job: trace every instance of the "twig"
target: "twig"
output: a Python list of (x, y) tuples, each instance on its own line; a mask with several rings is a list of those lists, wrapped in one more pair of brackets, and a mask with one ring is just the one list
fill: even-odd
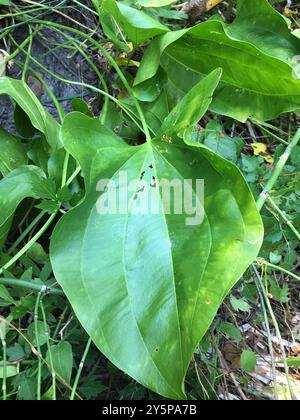
[(1, 342), (3, 349), (3, 363), (2, 392), (2, 398), (4, 402), (7, 398), (7, 386), (6, 382), (7, 376), (7, 352), (6, 333), (6, 326), (0, 317), (0, 336)]
[(74, 400), (76, 392), (79, 382), (80, 378), (84, 365), (85, 361), (89, 351), (90, 347), (92, 343), (92, 339), (90, 337), (87, 343), (77, 372), (72, 391), (71, 395), (70, 400)]
[(247, 401), (248, 399), (242, 390), (240, 385), (236, 379), (236, 378), (233, 372), (231, 372), (229, 367), (223, 356), (222, 352), (216, 346), (216, 350), (220, 361), (221, 367), (224, 370), (229, 373), (230, 376), (242, 400)]
[(50, 368), (51, 372), (52, 380), (52, 397), (55, 402), (56, 398), (56, 373), (54, 367), (52, 354), (50, 342), (50, 330), (47, 324), (46, 314), (45, 311), (43, 303), (41, 298), (40, 302), (40, 306), (42, 314), (43, 322), (45, 331), (47, 347), (48, 351)]
[(265, 265), (266, 266), (276, 271), (280, 271), (294, 278), (299, 281), (300, 281), (300, 277), (293, 273), (285, 269), (280, 266), (275, 265), (269, 262), (262, 258), (257, 258), (256, 261), (259, 266)]
[[(39, 354), (41, 356), (41, 350), (39, 337), (38, 320), (38, 315), (40, 300), (42, 295), (39, 291), (36, 301), (34, 312), (34, 325), (35, 331), (36, 347), (37, 351)], [(41, 391), (42, 371), (42, 362), (41, 357), (39, 357), (38, 358), (38, 363), (37, 384), (37, 400), (40, 401), (41, 399)]]
[(288, 146), (285, 151), (281, 156), (270, 178), (262, 192), (259, 197), (257, 201), (257, 205), (260, 210), (261, 210), (264, 204), (268, 197), (270, 192), (274, 186), (278, 179), (292, 152), (294, 148), (298, 143), (300, 139), (300, 128), (299, 128), (293, 138), (291, 142)]
[(30, 281), (21, 280), (17, 279), (4, 278), (0, 278), (0, 284), (7, 286), (18, 287), (26, 288), (39, 293), (55, 295), (59, 295), (63, 296), (64, 294), (62, 290), (55, 288), (49, 287), (45, 285), (42, 285), (36, 284)]
[(279, 208), (272, 198), (268, 195), (267, 199), (270, 203), (274, 209), (281, 217), (285, 222), (288, 227), (292, 230), (296, 237), (300, 240), (300, 234), (293, 224), (287, 217), (283, 211)]
[[(262, 293), (257, 278), (254, 278), (254, 279), (258, 293), (262, 308), (265, 322), (265, 326), (267, 331), (267, 335), (269, 350), (271, 358), (271, 366), (273, 378), (274, 390), (274, 394), (275, 400), (279, 400), (278, 388), (276, 378), (275, 358), (274, 354), (273, 343), (272, 343), (270, 327), (266, 309), (266, 307)], [(255, 266), (253, 266), (253, 268), (256, 274), (257, 277), (258, 273)]]
[(254, 269), (258, 282), (258, 284), (263, 296), (270, 315), (275, 329), (276, 335), (279, 341), (279, 345), (282, 353), (285, 373), (286, 375), (288, 390), (289, 396), (291, 400), (297, 400), (297, 399), (294, 393), (289, 374), (289, 367), (288, 367), (286, 354), (282, 341), (282, 339), (279, 327), (269, 299), (261, 278), (261, 277), (257, 270), (255, 266), (254, 265)]

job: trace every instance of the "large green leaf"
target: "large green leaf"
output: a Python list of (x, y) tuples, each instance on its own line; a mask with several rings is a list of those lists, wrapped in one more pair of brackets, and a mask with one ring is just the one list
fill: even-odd
[[(77, 113), (66, 116), (62, 129), (62, 138), (65, 147), (81, 165), (85, 181), (86, 195), (83, 202), (64, 216), (58, 224), (51, 239), (51, 260), (55, 275), (71, 303), (78, 318), (97, 346), (114, 364), (145, 386), (169, 398), (184, 398), (184, 378), (195, 347), (207, 331), (223, 299), (256, 256), (260, 248), (263, 234), (262, 222), (251, 193), (241, 173), (235, 166), (201, 145), (194, 143), (189, 144), (177, 139), (174, 134), (166, 139), (164, 135), (140, 146), (128, 146), (111, 131), (100, 125), (99, 121)], [(193, 180), (192, 197), (205, 213), (201, 224), (187, 224), (186, 214), (173, 214), (163, 207), (160, 186), (161, 179), (172, 181)], [(107, 189), (100, 193), (99, 181), (105, 179), (115, 181), (115, 189), (125, 201), (127, 210), (99, 215), (99, 200), (106, 200)], [(137, 206), (149, 198), (157, 207), (156, 215), (149, 211), (138, 215)], [(198, 178), (205, 181), (204, 209), (196, 194), (195, 183)], [(139, 180), (127, 197), (120, 176), (125, 173), (128, 181)]]
[(53, 149), (61, 148), (61, 144), (59, 138), (59, 125), (49, 113), (44, 108), (29, 87), (23, 81), (12, 79), (8, 77), (0, 77), (0, 95), (7, 95), (11, 97), (29, 117), (32, 124), (35, 128), (45, 135), (47, 141)]
[[(194, 27), (179, 31), (170, 32), (155, 39), (146, 51), (135, 82), (136, 96), (142, 100), (151, 101), (160, 93), (158, 72), (160, 67), (164, 69), (170, 85), (172, 94), (176, 93), (179, 97), (186, 93), (202, 77), (217, 67), (223, 68), (222, 82), (216, 92), (210, 110), (243, 121), (250, 117), (260, 120), (267, 120), (277, 117), (280, 113), (297, 110), (300, 106), (300, 81), (293, 77), (293, 62), (292, 57), (300, 53), (300, 41), (290, 33), (285, 20), (272, 10), (265, 0), (254, 1), (246, 11), (249, 4), (239, 0), (239, 14), (236, 21), (231, 25), (226, 25), (216, 17)], [(262, 28), (264, 11), (266, 14), (266, 27)]]
[(237, 38), (243, 41), (247, 41), (258, 47), (263, 51), (271, 55), (279, 58), (286, 62), (290, 62), (294, 56), (299, 54), (299, 43), (295, 36), (292, 35), (287, 23), (287, 19), (282, 14), (277, 12), (269, 3), (267, 0), (238, 0), (238, 14), (233, 24), (228, 27), (228, 32)]

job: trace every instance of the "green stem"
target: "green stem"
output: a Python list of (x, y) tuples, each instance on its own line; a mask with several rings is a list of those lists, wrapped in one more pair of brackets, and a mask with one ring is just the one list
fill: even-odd
[[(21, 48), (24, 48), (30, 41), (30, 36), (28, 36), (23, 42), (23, 43), (19, 45), (17, 49), (11, 54), (7, 57), (5, 58), (4, 63), (5, 64), (6, 64), (17, 56), (22, 51)], [(8, 35), (10, 35), (9, 32)]]
[(262, 280), (261, 277), (256, 269), (255, 270), (256, 275), (258, 282), (258, 284), (264, 298), (267, 307), (269, 312), (275, 329), (276, 335), (278, 339), (282, 354), (284, 358), (283, 362), (287, 381), (289, 397), (291, 400), (295, 398), (289, 374), (289, 368), (286, 359), (286, 353), (284, 347), (282, 343), (282, 339), (279, 327), (273, 310), (269, 299)]
[(97, 16), (98, 16), (98, 13), (94, 10), (83, 4), (77, 0), (74, 0), (72, 1), (81, 7), (85, 9), (91, 13)]
[(270, 202), (270, 203), (275, 210), (281, 217), (285, 222), (288, 227), (292, 230), (296, 237), (300, 240), (300, 234), (293, 224), (287, 217), (283, 211), (281, 210), (270, 196), (268, 196), (267, 201)]
[(42, 373), (42, 369), (41, 350), (39, 338), (38, 321), (38, 313), (40, 301), (42, 295), (40, 291), (39, 292), (36, 301), (34, 312), (34, 323), (35, 331), (36, 347), (39, 355), (38, 360), (38, 364), (37, 385), (37, 400), (40, 401), (41, 399), (41, 391)]
[(61, 327), (62, 322), (65, 317), (67, 312), (69, 308), (67, 304), (63, 311), (56, 326), (53, 336), (54, 338), (57, 337), (58, 334)]
[(56, 398), (56, 373), (54, 367), (52, 354), (50, 342), (50, 331), (48, 326), (44, 307), (43, 303), (41, 298), (40, 303), (40, 304), (43, 320), (45, 331), (47, 346), (49, 358), (51, 372), (52, 380), (52, 387), (53, 397), (52, 397), (55, 402)]
[[(31, 52), (33, 39), (33, 36), (32, 31), (30, 26), (29, 29), (30, 33), (29, 38), (28, 54), (26, 56), (24, 66), (23, 65), (22, 78), (23, 82), (27, 81), (26, 80), (26, 77), (29, 65)], [(38, 33), (37, 32), (36, 30), (34, 34)]]
[(24, 288), (40, 293), (44, 293), (54, 295), (59, 295), (63, 296), (64, 294), (62, 290), (55, 288), (49, 287), (45, 285), (42, 285), (36, 284), (30, 281), (6, 278), (0, 278), (0, 284), (6, 286), (16, 287), (20, 287)]
[(47, 92), (54, 104), (56, 108), (61, 122), (63, 121), (65, 115), (63, 109), (60, 104), (56, 97), (51, 89), (42, 77), (40, 77), (38, 73), (37, 73), (32, 69), (30, 68), (29, 70), (30, 72), (34, 77), (36, 79), (41, 83)]
[(88, 40), (99, 49), (109, 62), (116, 71), (122, 82), (125, 87), (132, 98), (134, 102), (140, 117), (147, 142), (151, 142), (151, 137), (149, 129), (142, 110), (140, 106), (139, 102), (135, 96), (132, 89), (129, 84), (126, 78), (120, 68), (116, 62), (113, 58), (100, 43), (90, 36), (81, 31), (77, 29), (49, 21), (42, 21), (36, 20), (36, 22), (46, 25), (59, 28), (76, 34), (87, 39)]
[(93, 339), (89, 338), (84, 351), (76, 376), (72, 390), (70, 400), (74, 400), (81, 375), (85, 362), (87, 356), (91, 345), (92, 344), (92, 340)]
[(70, 158), (70, 154), (66, 151), (66, 154), (64, 159), (63, 170), (61, 184), (61, 188), (62, 188), (66, 185), (67, 179), (67, 175), (69, 162)]
[(19, 260), (19, 258), (23, 256), (38, 240), (45, 232), (52, 223), (56, 216), (58, 211), (55, 212), (55, 213), (51, 215), (47, 221), (43, 226), (29, 242), (13, 257), (3, 266), (0, 269), (0, 275), (3, 274), (3, 271), (9, 269), (13, 264)]
[(255, 125), (256, 125), (263, 131), (281, 143), (285, 145), (289, 145), (289, 143), (285, 140), (284, 140), (280, 137), (273, 133), (262, 125), (255, 122), (254, 121)]
[(69, 178), (66, 183), (67, 186), (69, 186), (81, 171), (81, 167), (79, 165), (74, 172)]
[(276, 378), (276, 373), (275, 362), (274, 351), (272, 342), (271, 337), (271, 332), (268, 318), (267, 314), (266, 307), (262, 293), (260, 289), (260, 286), (256, 277), (260, 275), (253, 264), (253, 268), (255, 272), (256, 276), (254, 279), (258, 293), (262, 308), (264, 317), (267, 334), (269, 350), (271, 358), (272, 366), (272, 372), (274, 383), (274, 391), (275, 399), (277, 400), (279, 399), (278, 388)]
[(271, 176), (264, 189), (260, 195), (257, 201), (257, 205), (259, 210), (261, 210), (264, 204), (267, 199), (270, 192), (273, 188), (278, 179), (292, 152), (294, 148), (298, 143), (300, 139), (300, 128), (299, 128), (288, 146), (285, 151), (281, 156)]
[[(75, 48), (80, 53), (90, 66), (93, 70), (99, 79), (102, 85), (105, 92), (109, 94), (109, 90), (106, 82), (104, 78), (100, 72), (98, 68), (90, 58), (84, 51), (79, 44), (83, 44), (81, 42), (77, 42), (77, 40), (76, 40), (69, 35), (62, 31), (57, 28), (54, 29), (62, 36), (70, 42)], [(106, 95), (103, 108), (103, 114), (102, 118), (105, 123), (106, 116), (108, 109), (108, 101), (109, 99)]]
[(29, 10), (16, 12), (14, 13), (0, 14), (0, 20), (4, 18), (6, 19), (12, 17), (18, 17), (24, 15), (29, 15), (29, 13), (31, 13), (40, 11), (44, 10), (40, 7), (36, 7)]
[(45, 211), (42, 211), (30, 224), (18, 238), (12, 245), (8, 250), (7, 253), (10, 254), (12, 253), (23, 240), (32, 230), (39, 222), (43, 217), (46, 213)]
[(257, 264), (261, 266), (262, 265), (264, 265), (274, 270), (275, 271), (280, 271), (286, 274), (291, 277), (295, 278), (296, 280), (300, 281), (300, 277), (293, 273), (279, 266), (273, 264), (261, 258), (260, 258), (258, 259), (257, 260)]
[[(33, 57), (31, 57), (32, 61), (34, 62), (41, 68), (50, 75), (60, 81), (64, 83), (69, 84), (76, 86), (85, 87), (97, 93), (99, 93), (108, 98), (115, 103), (124, 110), (124, 111), (135, 124), (146, 134), (144, 128), (140, 127), (134, 116), (131, 111), (126, 108), (120, 101), (111, 95), (104, 91), (100, 89), (85, 83), (65, 79), (59, 76), (52, 72), (43, 65), (37, 60)], [(15, 43), (14, 38), (10, 35), (9, 35), (11, 40)], [(22, 50), (26, 56), (27, 52), (25, 49), (24, 49), (22, 49)]]
[[(0, 331), (2, 347), (3, 347), (3, 371), (2, 386), (2, 390), (3, 396), (2, 394), (3, 401), (6, 401), (7, 399), (7, 345), (5, 337), (5, 326), (3, 327), (4, 331), (2, 335), (2, 331)], [(1, 325), (0, 328), (2, 328)]]

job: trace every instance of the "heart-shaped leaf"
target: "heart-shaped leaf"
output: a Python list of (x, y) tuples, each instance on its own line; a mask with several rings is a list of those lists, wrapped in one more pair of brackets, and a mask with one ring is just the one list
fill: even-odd
[[(78, 318), (97, 346), (114, 364), (142, 384), (164, 396), (177, 399), (184, 398), (184, 378), (195, 347), (207, 331), (223, 299), (256, 256), (261, 245), (263, 233), (262, 222), (250, 190), (239, 170), (232, 164), (202, 146), (180, 142), (162, 141), (163, 136), (140, 146), (128, 146), (111, 131), (100, 125), (99, 121), (77, 113), (66, 116), (62, 129), (62, 137), (65, 148), (76, 158), (82, 167), (86, 188), (86, 196), (83, 202), (64, 216), (58, 224), (51, 239), (51, 260), (56, 278), (64, 290)], [(199, 211), (169, 211), (168, 204), (178, 205), (173, 188), (179, 183), (185, 185), (192, 201)], [(170, 202), (163, 200), (161, 190), (162, 180), (167, 186), (172, 184)], [(197, 181), (204, 180), (205, 190), (204, 206), (197, 188)], [(107, 207), (110, 195), (116, 198)], [(132, 180), (130, 191), (126, 188)], [(198, 213), (199, 221), (193, 217)]]

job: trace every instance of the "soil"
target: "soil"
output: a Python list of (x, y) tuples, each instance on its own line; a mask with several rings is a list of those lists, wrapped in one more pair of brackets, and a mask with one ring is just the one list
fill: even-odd
[[(35, 58), (51, 72), (68, 80), (84, 82), (94, 86), (98, 85), (97, 78), (94, 72), (79, 53), (74, 54), (72, 50), (62, 46), (66, 43), (66, 39), (55, 31), (50, 30), (45, 28), (34, 38), (32, 46), (31, 55)], [(71, 99), (77, 97), (81, 98), (87, 101), (91, 100), (95, 95), (88, 90), (84, 88), (61, 82), (47, 73), (31, 60), (30, 65), (45, 81), (58, 99), (64, 110), (68, 113), (72, 108)], [(0, 96), (0, 125), (14, 135), (13, 105), (10, 99), (4, 96)], [(51, 99), (40, 83), (30, 75), (27, 82), (46, 109), (57, 119), (57, 112)], [(20, 68), (15, 62), (6, 69), (6, 75), (10, 77), (20, 79), (23, 73)], [(18, 43), (22, 43), (28, 35), (27, 30), (22, 27), (14, 31), (14, 36)], [(25, 57), (21, 54), (16, 58), (23, 63)], [(0, 42), (0, 49), (5, 49), (5, 45)], [(61, 47), (50, 51), (58, 45)], [(14, 51), (14, 44), (10, 49)]]

